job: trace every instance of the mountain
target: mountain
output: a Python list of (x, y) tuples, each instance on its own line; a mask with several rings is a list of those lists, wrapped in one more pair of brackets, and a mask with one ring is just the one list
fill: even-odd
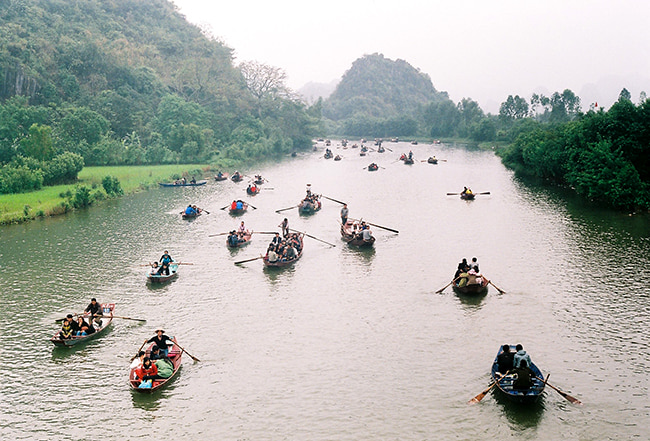
[(323, 116), (336, 121), (347, 119), (359, 116), (382, 118), (389, 118), (406, 115), (415, 115), (421, 107), (430, 103), (448, 99), (446, 92), (439, 92), (435, 89), (429, 76), (415, 68), (405, 61), (400, 59), (394, 61), (386, 58), (381, 54), (376, 53), (371, 55), (366, 55), (354, 61), (351, 67), (344, 75), (334, 91), (324, 103), (323, 108)]
[(336, 88), (340, 81), (340, 79), (336, 79), (328, 83), (322, 83), (310, 82), (306, 84), (297, 91), (300, 96), (308, 103), (311, 104), (317, 102), (319, 98), (327, 99), (332, 93)]

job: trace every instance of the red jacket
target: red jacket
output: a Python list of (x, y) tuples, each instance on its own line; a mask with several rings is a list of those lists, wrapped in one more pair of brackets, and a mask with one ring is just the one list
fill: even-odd
[(147, 370), (143, 365), (142, 365), (136, 369), (136, 374), (139, 379), (141, 379), (148, 375), (157, 375), (158, 371), (158, 369), (156, 365), (152, 362)]

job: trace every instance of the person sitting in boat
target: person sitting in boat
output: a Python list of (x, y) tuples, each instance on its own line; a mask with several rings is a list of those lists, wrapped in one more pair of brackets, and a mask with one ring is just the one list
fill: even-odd
[(147, 382), (151, 380), (159, 379), (157, 366), (153, 363), (149, 357), (144, 357), (142, 365), (135, 370), (136, 379), (139, 379), (141, 382), (141, 387)]
[(275, 252), (275, 247), (272, 245), (270, 245), (267, 251), (267, 256), (269, 264), (270, 263), (274, 263), (278, 261), (278, 255), (276, 251)]
[(527, 360), (521, 360), (520, 365), (512, 370), (512, 372), (515, 376), (515, 379), (513, 383), (513, 389), (520, 390), (525, 390), (530, 389), (533, 385), (533, 379), (534, 375), (528, 364)]
[(526, 365), (529, 366), (532, 364), (531, 358), (523, 348), (522, 344), (517, 344), (516, 347), (516, 351), (517, 351), (514, 355), (513, 360), (513, 364), (514, 368), (518, 368), (524, 360), (525, 362), (526, 360)]
[(236, 247), (239, 242), (237, 234), (235, 230), (232, 230), (228, 236), (228, 244), (232, 247)]
[(218, 171), (217, 175), (215, 176), (218, 178), (222, 178), (223, 176), (223, 175), (222, 171)]
[(195, 211), (197, 214), (201, 214), (201, 213), (203, 210), (198, 207), (196, 206), (198, 205), (192, 205), (192, 207)]
[(167, 250), (165, 250), (163, 254), (159, 260), (160, 263), (161, 261), (161, 266), (158, 272), (158, 274), (162, 274), (163, 272), (167, 275), (169, 275), (169, 265), (173, 262), (173, 258), (172, 258)]
[(467, 188), (465, 192), (465, 195), (473, 195), (473, 193), (471, 189), (469, 188)]
[(182, 177), (181, 180), (181, 184), (184, 185), (188, 182), (187, 181), (185, 177)]
[(150, 350), (149, 358), (153, 361), (161, 359), (169, 359), (165, 355), (164, 356), (157, 345), (153, 345)]
[(59, 333), (59, 338), (63, 340), (67, 339), (71, 339), (76, 333), (78, 327), (74, 321), (72, 314), (68, 314), (62, 323), (62, 327)]
[(192, 179), (190, 181), (191, 184), (196, 184), (196, 180), (194, 176), (192, 176)]
[(159, 274), (159, 270), (160, 268), (158, 262), (153, 262), (151, 265), (152, 268), (150, 272), (150, 275), (155, 275)]
[(281, 240), (282, 240), (278, 232), (276, 232), (274, 237), (273, 238), (271, 242), (271, 244), (276, 246), (280, 244)]
[(505, 375), (509, 371), (513, 369), (513, 361), (514, 353), (510, 351), (510, 345), (505, 343), (502, 347), (502, 352), (498, 354), (497, 358), (498, 370), (501, 374)]
[(90, 304), (85, 308), (84, 312), (90, 315), (90, 319), (89, 321), (91, 325), (94, 321), (99, 326), (101, 326), (102, 322), (103, 313), (101, 305), (97, 302), (96, 298), (92, 298)]
[(140, 366), (141, 365), (146, 354), (144, 350), (140, 350), (136, 356), (134, 358), (131, 363), (130, 368), (135, 368)]
[(88, 324), (83, 317), (84, 316), (79, 316), (77, 320), (77, 324), (79, 328), (79, 329), (76, 333), (77, 336), (82, 336), (89, 335), (95, 332), (94, 326)]
[(467, 194), (468, 190), (467, 186), (466, 188), (465, 186), (463, 190), (461, 193), (461, 195), (463, 195)]
[(185, 210), (185, 214), (189, 216), (192, 216), (197, 214), (197, 213), (193, 206), (190, 204)]
[(372, 233), (368, 225), (365, 225), (365, 222), (364, 225), (362, 227), (362, 239), (365, 241), (371, 241), (372, 239)]
[(286, 251), (286, 260), (293, 260), (297, 258), (297, 253), (292, 243), (289, 243), (289, 244)]
[(243, 210), (244, 204), (242, 200), (237, 200), (236, 203), (236, 209), (239, 210)]
[(170, 274), (170, 270), (169, 263), (163, 262), (158, 269), (158, 270), (156, 273), (156, 275), (168, 275)]
[(467, 262), (467, 258), (463, 258), (461, 262), (458, 265), (457, 270), (454, 276), (454, 279), (457, 279), (460, 275), (462, 273), (468, 272), (470, 268)]
[(173, 340), (169, 336), (165, 335), (163, 329), (158, 329), (155, 336), (145, 341), (145, 345), (147, 343), (154, 343), (160, 350), (162, 355), (167, 356), (168, 354), (168, 347), (173, 344)]
[(478, 274), (479, 270), (479, 266), (476, 256), (475, 258), (474, 256), (469, 264), (470, 269), (474, 269)]

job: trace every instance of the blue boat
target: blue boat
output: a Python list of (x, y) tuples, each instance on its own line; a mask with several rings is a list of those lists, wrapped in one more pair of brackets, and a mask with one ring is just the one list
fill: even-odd
[[(509, 399), (515, 402), (523, 404), (528, 404), (536, 402), (542, 394), (547, 383), (543, 380), (543, 375), (539, 368), (533, 363), (529, 366), (533, 373), (533, 385), (527, 389), (514, 389), (513, 385), (515, 379), (515, 375), (510, 373), (504, 376), (499, 372), (497, 359), (499, 354), (502, 353), (502, 347), (499, 347), (499, 350), (492, 365), (491, 372), (492, 379), (496, 382), (496, 387)], [(515, 345), (510, 345), (511, 352), (516, 352)]]

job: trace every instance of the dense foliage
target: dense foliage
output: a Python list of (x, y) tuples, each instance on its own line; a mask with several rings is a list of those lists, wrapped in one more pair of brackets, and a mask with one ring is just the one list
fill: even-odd
[[(233, 65), (232, 50), (187, 22), (169, 0), (0, 0), (0, 164), (10, 168), (14, 159), (20, 156), (48, 162), (67, 152), (80, 155), (86, 165), (146, 164), (208, 162), (220, 155), (241, 159), (258, 158), (309, 148), (320, 116), (313, 113), (291, 95), (279, 93), (277, 89), (266, 90), (254, 95), (241, 70)], [(67, 180), (69, 175), (55, 176), (43, 170), (44, 185)], [(39, 180), (35, 175), (25, 187), (38, 187)], [(265, 67), (257, 65), (263, 75)]]
[(617, 208), (633, 210), (650, 208), (650, 128), (650, 99), (636, 106), (624, 94), (609, 111), (590, 111), (571, 122), (555, 125), (550, 124), (531, 126), (529, 130), (522, 132), (502, 155), (504, 163), (521, 173), (543, 179), (553, 183), (572, 187), (579, 195)]

